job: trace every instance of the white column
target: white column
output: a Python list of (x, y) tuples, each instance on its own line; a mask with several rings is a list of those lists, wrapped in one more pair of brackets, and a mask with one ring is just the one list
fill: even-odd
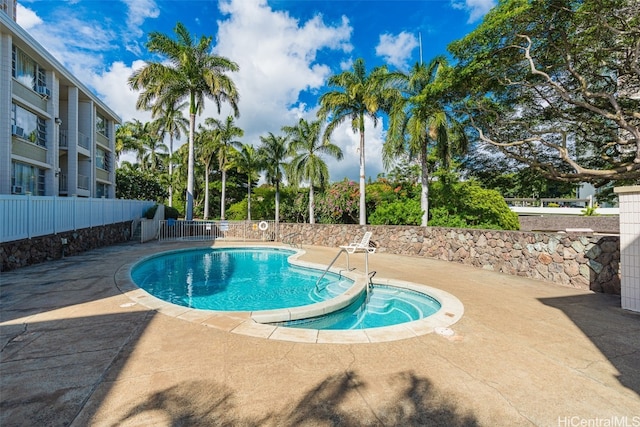
[(622, 308), (631, 311), (640, 312), (640, 185), (636, 186), (619, 187), (614, 189), (619, 198), (620, 214), (620, 259), (622, 276), (621, 279), (621, 304)]
[(67, 118), (68, 118), (67, 128), (68, 142), (68, 154), (67, 158), (68, 164), (67, 170), (68, 174), (68, 195), (70, 196), (78, 194), (78, 146), (79, 138), (78, 140), (79, 100), (79, 91), (77, 87), (69, 87), (68, 92)]
[(11, 155), (12, 145), (11, 122), (11, 88), (12, 84), (11, 69), (11, 57), (12, 39), (10, 35), (0, 34), (0, 92), (3, 96), (0, 96), (0, 194), (11, 194)]
[(47, 100), (47, 111), (50, 115), (46, 121), (46, 162), (51, 166), (45, 172), (45, 196), (58, 196), (58, 179), (55, 175), (58, 162), (58, 145), (57, 126), (54, 121), (57, 113), (58, 97), (56, 92), (53, 88), (55, 81), (55, 74), (51, 71), (46, 71), (46, 78), (47, 86), (52, 93)]

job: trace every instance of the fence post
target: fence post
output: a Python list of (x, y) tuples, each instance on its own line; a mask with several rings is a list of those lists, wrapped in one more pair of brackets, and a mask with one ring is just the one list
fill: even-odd
[(27, 194), (27, 235), (30, 240), (32, 237), (32, 225), (31, 225), (33, 220), (32, 213), (32, 203), (31, 194)]
[(54, 195), (52, 199), (53, 211), (53, 234), (57, 234), (57, 199), (55, 195)]

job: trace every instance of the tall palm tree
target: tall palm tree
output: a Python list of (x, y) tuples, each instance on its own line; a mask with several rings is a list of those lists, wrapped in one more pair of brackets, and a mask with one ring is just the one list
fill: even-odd
[(143, 68), (134, 72), (129, 79), (129, 85), (136, 90), (142, 90), (138, 97), (137, 108), (150, 109), (153, 105), (176, 104), (187, 99), (189, 104), (189, 120), (188, 171), (185, 215), (187, 220), (193, 219), (194, 163), (194, 150), (195, 116), (203, 111), (205, 98), (213, 99), (219, 114), (222, 102), (228, 102), (232, 108), (236, 117), (239, 115), (238, 104), (239, 95), (234, 82), (226, 73), (238, 71), (238, 65), (226, 58), (211, 53), (212, 36), (202, 37), (197, 42), (182, 23), (177, 23), (174, 31), (177, 37), (176, 41), (164, 34), (157, 32), (151, 32), (146, 46), (149, 52), (165, 56), (167, 60), (147, 63)]
[(287, 134), (290, 139), (290, 152), (294, 157), (290, 164), (290, 170), (291, 178), (299, 183), (303, 181), (309, 182), (309, 223), (315, 224), (314, 201), (314, 186), (324, 187), (329, 181), (329, 173), (327, 165), (321, 157), (324, 154), (329, 155), (341, 161), (343, 155), (342, 150), (336, 145), (331, 143), (327, 140), (321, 143), (321, 121), (319, 120), (309, 123), (305, 119), (301, 118), (296, 126), (286, 126), (281, 129)]
[(178, 103), (167, 102), (162, 104), (154, 105), (152, 109), (152, 117), (157, 117), (158, 124), (157, 125), (159, 134), (162, 140), (168, 135), (169, 137), (169, 157), (168, 161), (169, 171), (169, 206), (173, 207), (173, 170), (174, 160), (172, 159), (174, 150), (173, 145), (174, 139), (180, 139), (181, 135), (188, 132), (189, 121), (183, 116), (182, 111), (186, 106), (186, 102)]
[(259, 172), (262, 170), (263, 162), (258, 153), (251, 144), (242, 144), (241, 148), (234, 157), (233, 164), (237, 167), (238, 171), (247, 174), (247, 189), (248, 193), (247, 216), (247, 220), (251, 221), (251, 198), (252, 182), (258, 179)]
[(209, 217), (209, 180), (211, 172), (211, 166), (216, 156), (216, 152), (219, 145), (219, 137), (220, 133), (216, 130), (207, 128), (201, 125), (196, 135), (198, 158), (204, 165), (205, 183), (204, 206), (204, 218), (206, 221)]
[(378, 121), (378, 114), (383, 98), (381, 93), (382, 85), (388, 72), (386, 67), (376, 67), (367, 75), (364, 59), (360, 58), (353, 61), (353, 71), (345, 71), (340, 74), (331, 76), (328, 81), (328, 85), (337, 89), (324, 93), (320, 99), (320, 108), (318, 112), (319, 119), (330, 120), (324, 133), (325, 142), (339, 125), (348, 119), (351, 121), (352, 132), (360, 134), (359, 152), (360, 156), (359, 182), (360, 186), (359, 221), (361, 225), (366, 224), (365, 171), (365, 117), (371, 118), (375, 127)]
[(244, 131), (235, 125), (233, 116), (228, 116), (225, 121), (209, 118), (205, 119), (205, 124), (212, 127), (218, 134), (216, 141), (217, 143), (216, 147), (218, 159), (218, 166), (221, 173), (221, 219), (225, 220), (226, 211), (225, 207), (226, 203), (226, 173), (230, 166), (230, 162), (231, 158), (230, 154), (235, 151), (235, 148), (239, 148), (243, 145), (240, 141), (235, 139), (244, 135)]
[(279, 218), (280, 192), (280, 185), (283, 180), (285, 168), (289, 165), (285, 162), (289, 156), (288, 145), (288, 138), (285, 136), (276, 136), (270, 131), (267, 136), (260, 136), (261, 144), (259, 152), (265, 163), (266, 179), (270, 182), (275, 185), (276, 192), (275, 197), (275, 219), (276, 235), (278, 231)]
[(396, 89), (388, 92), (389, 110), (389, 128), (383, 150), (383, 162), (387, 168), (401, 155), (408, 152), (410, 156), (419, 158), (421, 166), (421, 207), (423, 211), (421, 226), (427, 226), (428, 218), (428, 191), (429, 177), (428, 158), (430, 145), (435, 148), (435, 154), (445, 168), (449, 167), (453, 153), (463, 153), (467, 150), (468, 141), (462, 126), (447, 110), (445, 96), (448, 83), (446, 76), (447, 64), (445, 57), (438, 56), (426, 65), (417, 63), (408, 74), (396, 73), (387, 81)]

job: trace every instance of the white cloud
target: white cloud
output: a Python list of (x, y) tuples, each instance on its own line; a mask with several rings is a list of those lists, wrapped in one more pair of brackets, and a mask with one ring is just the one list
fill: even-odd
[(407, 69), (407, 62), (411, 57), (411, 53), (418, 45), (418, 41), (414, 35), (406, 32), (402, 32), (396, 36), (389, 34), (384, 34), (380, 35), (380, 39), (378, 44), (375, 49), (377, 55), (381, 57), (389, 64), (401, 69)]
[[(285, 13), (272, 10), (263, 0), (230, 0), (220, 4), (221, 11), (229, 16), (219, 23), (215, 52), (238, 63), (241, 71), (230, 74), (237, 86), (240, 94), (240, 118), (236, 121), (245, 132), (244, 142), (257, 144), (260, 136), (270, 132), (279, 133), (282, 126), (294, 124), (302, 114), (309, 120), (315, 119), (305, 105), (298, 103), (301, 92), (320, 89), (332, 72), (327, 65), (316, 62), (316, 55), (320, 50), (329, 49), (348, 53), (353, 48), (349, 42), (352, 30), (346, 17), (334, 25), (326, 25), (319, 15), (305, 22), (301, 22)], [(217, 116), (214, 105), (209, 101), (205, 115)]]
[(469, 12), (469, 16), (468, 23), (473, 23), (479, 20), (492, 8), (496, 5), (496, 0), (451, 0), (452, 7), (456, 9), (460, 9), (465, 10)]
[[(134, 71), (144, 66), (145, 62), (141, 60), (137, 60), (130, 67), (119, 61), (113, 63), (105, 72), (91, 74), (88, 78), (87, 83), (92, 87), (96, 88), (97, 93), (100, 98), (121, 117), (123, 121), (129, 121), (135, 118), (144, 122), (151, 120), (151, 113), (147, 111), (138, 111), (135, 106), (138, 96), (138, 92), (131, 89), (128, 84), (128, 79)], [(118, 88), (118, 90), (113, 90), (113, 88)]]
[(43, 22), (41, 18), (32, 10), (25, 7), (22, 4), (18, 3), (17, 7), (16, 16), (17, 22), (20, 26), (26, 30), (29, 30), (34, 27), (41, 24)]
[(126, 20), (127, 30), (123, 37), (123, 41), (125, 44), (127, 50), (136, 54), (142, 53), (141, 45), (137, 39), (141, 37), (144, 33), (140, 28), (146, 19), (151, 18), (156, 18), (160, 15), (160, 11), (155, 1), (153, 0), (122, 0), (127, 5), (128, 11)]

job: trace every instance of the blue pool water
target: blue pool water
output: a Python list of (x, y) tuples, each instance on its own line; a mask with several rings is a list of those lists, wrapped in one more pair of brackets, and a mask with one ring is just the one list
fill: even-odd
[(381, 285), (374, 285), (370, 290), (368, 295), (364, 294), (350, 305), (338, 311), (314, 318), (285, 322), (281, 325), (290, 327), (310, 329), (341, 330), (374, 328), (399, 324), (417, 320), (432, 315), (442, 307), (439, 302), (425, 294), (416, 292), (406, 289)]
[[(220, 311), (259, 311), (303, 306), (330, 299), (340, 295), (353, 285), (352, 281), (333, 273), (328, 273), (316, 284), (323, 271), (293, 266), (287, 261), (294, 251), (271, 248), (207, 248), (164, 253), (145, 260), (135, 265), (131, 271), (131, 278), (140, 288), (165, 301), (187, 307)], [(314, 329), (361, 329), (388, 326), (413, 321), (432, 315), (440, 309), (440, 304), (428, 295), (406, 289), (389, 286), (375, 285), (350, 305), (340, 310), (315, 318), (280, 323), (281, 326)]]
[(178, 305), (201, 309), (228, 311), (247, 311), (266, 310), (302, 306), (332, 298), (352, 285), (352, 281), (329, 272), (316, 288), (316, 283), (322, 272), (317, 270), (296, 267), (289, 264), (287, 258), (296, 252), (285, 250), (260, 248), (220, 249), (209, 248), (166, 253), (143, 261), (134, 266), (131, 272), (132, 280), (141, 288), (161, 299)]

